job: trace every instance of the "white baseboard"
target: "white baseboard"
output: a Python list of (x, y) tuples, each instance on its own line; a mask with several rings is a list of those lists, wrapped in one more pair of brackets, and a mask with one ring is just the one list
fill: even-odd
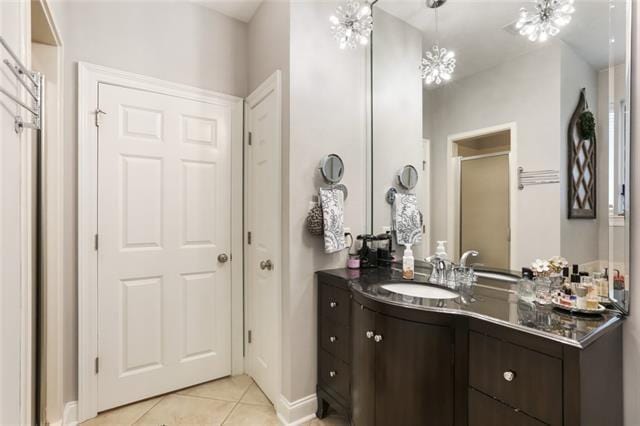
[(312, 394), (292, 402), (289, 402), (285, 397), (281, 395), (276, 408), (278, 418), (281, 423), (286, 426), (291, 426), (300, 425), (315, 418), (315, 414), (317, 407), (317, 401), (316, 394)]
[(55, 425), (66, 426), (74, 426), (78, 425), (78, 405), (77, 401), (71, 401), (67, 403), (66, 402), (63, 413), (63, 417), (60, 422), (56, 422)]

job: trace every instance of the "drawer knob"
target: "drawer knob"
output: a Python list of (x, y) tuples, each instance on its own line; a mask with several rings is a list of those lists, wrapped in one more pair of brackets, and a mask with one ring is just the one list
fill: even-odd
[(337, 302), (333, 301), (332, 300), (329, 304), (330, 308), (336, 308), (337, 306)]
[(332, 336), (330, 336), (329, 339), (330, 342), (332, 343), (336, 342), (337, 338), (338, 337)]
[(370, 339), (374, 337), (374, 332), (372, 331), (366, 331), (366, 333), (365, 334), (368, 339)]
[(329, 374), (330, 377), (333, 378), (337, 375), (336, 371), (330, 371)]
[(374, 338), (375, 342), (379, 343), (380, 342), (384, 339), (383, 338), (381, 335), (375, 335)]
[(503, 374), (504, 379), (509, 382), (513, 381), (515, 378), (515, 372), (511, 371), (505, 371)]

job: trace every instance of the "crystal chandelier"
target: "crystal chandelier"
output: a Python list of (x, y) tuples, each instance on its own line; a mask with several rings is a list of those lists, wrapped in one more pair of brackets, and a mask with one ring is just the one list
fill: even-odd
[(521, 35), (528, 37), (529, 40), (533, 42), (537, 41), (544, 42), (551, 36), (557, 35), (562, 27), (568, 24), (571, 20), (571, 15), (575, 12), (574, 4), (574, 0), (538, 0), (534, 11), (530, 12), (524, 7), (520, 9), (520, 15), (515, 27)]
[(331, 30), (334, 37), (339, 43), (339, 48), (344, 49), (347, 47), (354, 48), (360, 45), (367, 45), (373, 28), (373, 20), (370, 6), (366, 3), (362, 4), (353, 0), (347, 0), (345, 4), (337, 7), (335, 14), (330, 17), (331, 26)]
[(427, 0), (427, 7), (435, 9), (435, 18), (436, 40), (430, 51), (426, 51), (421, 63), (420, 69), (421, 73), (421, 78), (425, 81), (427, 85), (434, 83), (438, 85), (451, 79), (453, 73), (456, 65), (455, 52), (439, 46), (438, 38), (439, 34), (438, 29), (438, 7), (444, 4), (446, 0)]
[(433, 83), (440, 84), (444, 81), (450, 80), (456, 65), (455, 53), (444, 48), (440, 48), (438, 44), (435, 44), (430, 51), (425, 52), (420, 69), (422, 78), (429, 85)]

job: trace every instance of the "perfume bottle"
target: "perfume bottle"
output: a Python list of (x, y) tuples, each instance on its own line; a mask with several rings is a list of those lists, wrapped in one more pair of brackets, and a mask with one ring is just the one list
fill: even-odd
[(517, 287), (517, 291), (518, 297), (522, 300), (526, 302), (531, 303), (536, 299), (536, 294), (534, 284), (532, 277), (531, 272), (524, 267), (522, 273), (522, 278), (518, 280), (516, 287)]

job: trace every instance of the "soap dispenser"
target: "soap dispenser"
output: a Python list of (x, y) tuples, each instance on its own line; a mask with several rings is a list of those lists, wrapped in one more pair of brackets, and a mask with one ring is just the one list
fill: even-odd
[(448, 255), (446, 251), (446, 245), (447, 241), (437, 241), (437, 245), (436, 249), (435, 256), (441, 259), (442, 260), (448, 259)]
[(414, 280), (414, 259), (413, 252), (410, 245), (406, 245), (406, 246), (403, 256), (403, 271), (402, 275), (405, 280)]

